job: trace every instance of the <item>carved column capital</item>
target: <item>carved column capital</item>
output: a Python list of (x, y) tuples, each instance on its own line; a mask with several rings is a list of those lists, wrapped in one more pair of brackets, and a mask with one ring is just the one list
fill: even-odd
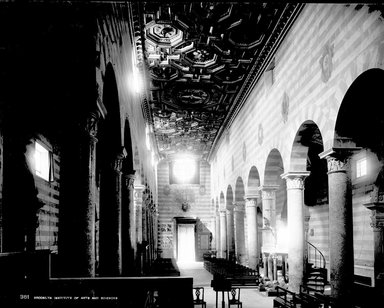
[(262, 185), (264, 186), (260, 186), (259, 189), (261, 191), (261, 195), (263, 200), (268, 199), (275, 199), (276, 191), (278, 190), (279, 186), (280, 185)]
[(384, 213), (374, 210), (373, 209), (371, 216), (371, 222), (370, 224), (372, 228), (376, 231), (382, 232), (384, 229)]
[(257, 207), (257, 198), (255, 197), (245, 196), (245, 207), (248, 208), (253, 207)]
[(97, 137), (96, 139), (98, 128), (98, 122), (100, 118), (100, 112), (98, 111), (93, 111), (95, 112), (90, 112), (87, 117), (85, 123), (84, 130), (87, 136), (94, 140), (96, 143), (97, 141)]
[(220, 217), (225, 217), (226, 215), (226, 210), (220, 210), (219, 213)]
[(370, 224), (373, 229), (377, 231), (383, 231), (384, 229), (384, 202), (370, 202), (372, 203), (367, 203), (363, 205), (370, 210), (371, 210), (371, 222)]
[(145, 186), (143, 185), (134, 185), (134, 196), (135, 202), (139, 202), (142, 203), (143, 199), (143, 192), (145, 188)]
[(127, 155), (125, 148), (122, 148), (121, 152), (117, 154), (117, 155), (113, 162), (112, 163), (113, 170), (118, 173), (121, 173), (122, 171), (123, 160), (124, 160)]
[(349, 161), (352, 154), (357, 151), (361, 149), (362, 148), (356, 147), (336, 147), (338, 148), (333, 147), (319, 154), (319, 156), (322, 160), (324, 157), (327, 161), (328, 173), (340, 172), (344, 172), (344, 173), (348, 171)]
[(234, 212), (244, 212), (245, 210), (245, 202), (237, 202), (235, 208), (234, 207)]
[(288, 172), (281, 175), (282, 178), (286, 180), (287, 186), (287, 190), (292, 189), (296, 189), (303, 190), (304, 188), (304, 181), (307, 176), (309, 176), (310, 172), (308, 171), (304, 171), (300, 172)]
[(124, 179), (124, 183), (126, 187), (126, 188), (130, 189), (134, 189), (135, 173), (135, 171), (134, 170), (132, 174), (125, 174), (123, 175)]

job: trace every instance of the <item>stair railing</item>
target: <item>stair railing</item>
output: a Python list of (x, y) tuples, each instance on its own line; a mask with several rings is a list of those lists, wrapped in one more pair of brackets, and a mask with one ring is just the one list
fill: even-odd
[(322, 252), (315, 246), (311, 243), (307, 241), (307, 249), (306, 262), (308, 263), (312, 263), (313, 261), (313, 266), (317, 268), (325, 268), (326, 266), (326, 261), (324, 256)]

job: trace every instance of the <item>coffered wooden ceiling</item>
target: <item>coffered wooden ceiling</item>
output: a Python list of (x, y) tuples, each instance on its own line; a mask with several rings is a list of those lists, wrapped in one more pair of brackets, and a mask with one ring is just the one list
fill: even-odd
[(208, 159), (221, 135), (226, 131), (247, 97), (251, 89), (265, 70), (273, 65), (273, 55), (277, 47), (303, 6), (291, 3), (203, 2), (148, 2), (141, 4), (140, 11), (141, 34), (144, 42), (143, 47), (144, 59), (150, 86), (147, 104), (148, 119), (153, 128), (154, 136), (157, 142), (159, 153), (164, 158), (180, 153), (192, 153), (203, 159)]

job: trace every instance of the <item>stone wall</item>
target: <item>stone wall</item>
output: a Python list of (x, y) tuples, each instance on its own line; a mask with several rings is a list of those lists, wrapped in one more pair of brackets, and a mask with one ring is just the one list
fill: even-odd
[[(201, 161), (200, 166), (200, 184), (169, 184), (169, 162), (164, 160), (159, 163), (157, 172), (158, 176), (159, 223), (158, 236), (158, 247), (162, 253), (162, 257), (174, 257), (174, 250), (176, 250), (176, 245), (174, 237), (176, 231), (174, 217), (185, 217), (197, 219), (195, 231), (196, 253), (196, 260), (202, 260), (202, 254), (212, 248), (211, 236), (215, 231), (214, 219), (215, 215), (211, 200), (210, 181), (210, 167), (208, 163)], [(190, 207), (185, 212), (182, 208), (183, 201), (187, 201)]]
[[(233, 185), (240, 175), (247, 187), (248, 175), (252, 166), (256, 166), (260, 175), (261, 186), (263, 185), (267, 159), (271, 150), (277, 149), (282, 156), (284, 172), (295, 171), (293, 142), (300, 127), (305, 121), (313, 121), (320, 130), (324, 151), (334, 144), (335, 127), (339, 109), (348, 89), (358, 76), (372, 68), (383, 68), (383, 44), (384, 26), (380, 12), (372, 10), (365, 6), (334, 4), (307, 4), (275, 54), (275, 68), (261, 79), (255, 86), (242, 109), (228, 130), (228, 136), (223, 136), (218, 144), (217, 150), (211, 158), (212, 170), (212, 198), (219, 197), (221, 192), (225, 192), (228, 185)], [(363, 205), (370, 190), (358, 189), (355, 184), (354, 191), (355, 273), (361, 272), (358, 267), (373, 268), (373, 237), (368, 218), (370, 213)], [(309, 237), (312, 243), (319, 247), (328, 259), (328, 205), (323, 203), (310, 208), (309, 230), (313, 233)]]

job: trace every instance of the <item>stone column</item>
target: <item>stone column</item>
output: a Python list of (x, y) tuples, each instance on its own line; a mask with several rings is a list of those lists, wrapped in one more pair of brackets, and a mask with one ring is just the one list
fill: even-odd
[(110, 240), (111, 240), (112, 244), (111, 248), (113, 249), (111, 252), (112, 259), (109, 261), (111, 262), (110, 267), (112, 271), (112, 275), (116, 276), (120, 276), (122, 273), (122, 244), (121, 240), (122, 228), (122, 217), (121, 213), (122, 197), (122, 166), (123, 160), (126, 156), (126, 152), (123, 148), (123, 152), (119, 154), (116, 158), (114, 162), (113, 169), (115, 173), (114, 194), (114, 199), (111, 205), (111, 212), (112, 216), (111, 222), (113, 223), (111, 226), (111, 235), (113, 235)]
[(150, 203), (148, 194), (144, 193), (143, 196), (142, 215), (142, 241), (144, 242), (148, 242), (148, 215)]
[(95, 277), (95, 216), (96, 208), (95, 210), (96, 198), (96, 163), (97, 123), (99, 119), (99, 112), (91, 113), (87, 119), (85, 130), (85, 141), (83, 144), (83, 154), (85, 173), (83, 179), (86, 203), (84, 211), (79, 211), (83, 214), (81, 218), (83, 222), (84, 229), (82, 234), (79, 235), (82, 242), (78, 247), (83, 251), (77, 251), (78, 260), (81, 265), (80, 267), (81, 271), (80, 275), (87, 277)]
[(260, 187), (262, 199), (263, 209), (263, 227), (270, 227), (275, 228), (276, 224), (276, 190), (277, 190), (279, 186), (275, 185), (264, 185)]
[(220, 210), (220, 255), (219, 253), (220, 258), (227, 258), (227, 237), (226, 226), (227, 228), (226, 221), (226, 210)]
[(143, 191), (145, 190), (145, 186), (143, 185), (135, 185), (134, 188), (134, 198), (136, 214), (136, 240), (137, 244), (136, 263), (136, 271), (137, 275), (142, 275), (143, 273), (143, 258), (142, 243), (143, 239), (142, 234), (143, 234), (142, 219), (143, 209), (142, 211), (143, 203)]
[(373, 228), (374, 238), (374, 271), (375, 287), (378, 292), (378, 300), (384, 300), (384, 201), (376, 202), (378, 201), (366, 204), (363, 204), (372, 211), (371, 220), (371, 227)]
[(134, 172), (131, 174), (123, 174), (122, 211), (122, 267), (122, 272), (124, 276), (129, 276), (134, 274), (133, 268), (134, 266), (134, 258), (136, 251), (136, 239), (135, 220), (132, 221), (132, 216), (135, 215), (135, 211), (133, 211), (134, 205), (134, 182), (135, 176)]
[(329, 232), (330, 254), (330, 275), (331, 293), (336, 301), (336, 306), (341, 305), (344, 307), (352, 307), (351, 300), (352, 296), (354, 267), (353, 232), (352, 194), (350, 172), (350, 156), (355, 148), (333, 148), (319, 154), (320, 158), (326, 158), (328, 167), (329, 205)]
[(155, 256), (155, 260), (158, 256), (158, 222), (159, 218), (158, 207), (159, 206), (155, 205), (154, 222), (154, 238)]
[(276, 192), (279, 186), (277, 185), (265, 185), (260, 187), (262, 199), (263, 211), (263, 252), (267, 252), (271, 253), (276, 251), (276, 246), (277, 242), (276, 233)]
[(264, 278), (268, 277), (269, 279), (268, 272), (269, 274), (268, 263), (269, 254), (267, 253), (263, 253), (263, 257), (262, 255), (263, 261), (263, 276)]
[(239, 202), (239, 201), (235, 203), (234, 214), (234, 218), (235, 240), (235, 244), (236, 258), (237, 262), (243, 265), (246, 265), (246, 261), (245, 240), (244, 217), (245, 206), (245, 202)]
[(143, 243), (142, 242), (142, 217), (143, 197), (143, 192), (146, 186), (142, 185), (135, 185), (134, 188), (134, 198), (136, 213), (136, 242), (139, 244)]
[(311, 173), (307, 171), (301, 172), (290, 172), (282, 174), (281, 177), (287, 181), (287, 208), (288, 232), (289, 236), (288, 247), (289, 277), (289, 289), (295, 292), (299, 292), (300, 286), (303, 282), (304, 266), (305, 237), (304, 224), (304, 179)]
[(227, 256), (229, 260), (234, 260), (235, 256), (235, 250), (234, 231), (234, 218), (232, 205), (231, 204), (231, 208), (226, 210), (226, 214), (227, 234)]
[(246, 214), (247, 224), (248, 246), (248, 266), (253, 269), (257, 270), (257, 266), (259, 262), (258, 247), (258, 234), (257, 209), (257, 198), (259, 198), (258, 193), (253, 195), (247, 195), (244, 197), (245, 201)]
[(215, 230), (216, 236), (215, 234), (216, 251), (216, 257), (219, 257), (220, 255), (220, 242), (221, 238), (220, 237), (220, 216), (219, 211), (216, 212), (215, 223)]

